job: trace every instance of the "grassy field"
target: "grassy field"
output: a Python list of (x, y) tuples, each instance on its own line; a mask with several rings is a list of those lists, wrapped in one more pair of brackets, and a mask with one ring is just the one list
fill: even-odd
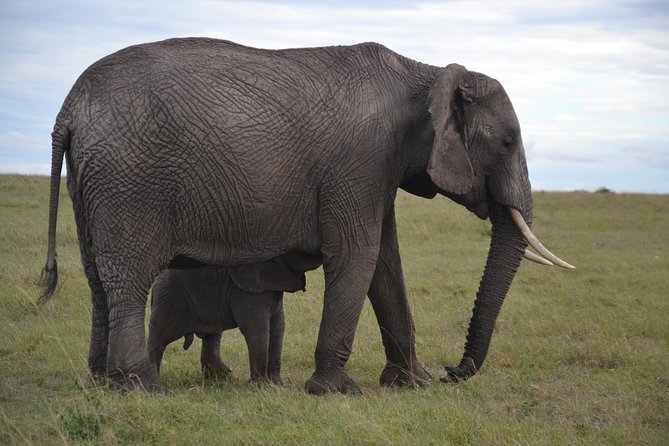
[[(89, 291), (81, 268), (71, 205), (66, 193), (62, 194), (58, 226), (59, 289), (53, 300), (43, 308), (36, 307), (37, 281), (46, 256), (48, 178), (0, 175), (0, 444), (321, 444), (416, 444), (555, 445), (669, 444), (669, 196), (601, 193), (536, 193), (535, 198), (535, 230), (551, 250), (578, 267), (574, 272), (523, 263), (501, 313), (487, 361), (479, 375), (460, 385), (431, 384), (415, 390), (380, 389), (377, 378), (385, 362), (379, 334), (369, 303), (365, 306), (347, 371), (363, 388), (364, 396), (308, 396), (301, 387), (310, 375), (322, 303), (323, 283), (320, 270), (309, 274), (307, 292), (286, 295), (287, 330), (283, 360), (285, 387), (249, 386), (245, 345), (238, 331), (225, 332), (222, 356), (233, 369), (232, 378), (203, 381), (199, 369), (199, 341), (187, 352), (176, 342), (167, 350), (162, 372), (172, 391), (170, 395), (120, 394), (85, 386), (90, 319)], [(417, 350), (422, 362), (436, 377), (443, 376), (443, 365), (459, 362), (475, 293), (483, 267), (490, 236), (490, 226), (443, 198), (428, 201), (402, 194), (397, 199), (400, 240), (409, 294), (417, 330)]]

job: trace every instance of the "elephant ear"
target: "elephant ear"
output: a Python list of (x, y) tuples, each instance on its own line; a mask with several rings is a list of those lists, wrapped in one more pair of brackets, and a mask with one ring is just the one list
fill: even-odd
[(463, 131), (458, 114), (457, 102), (464, 100), (461, 87), (468, 77), (468, 71), (462, 66), (455, 64), (451, 64), (439, 72), (432, 85), (428, 97), (428, 108), (431, 118), (435, 134), (427, 172), (432, 182), (444, 192), (460, 195), (467, 193), (472, 187), (474, 172), (464, 142)]
[(263, 262), (246, 265), (230, 268), (230, 276), (234, 284), (239, 288), (244, 291), (252, 293), (258, 293), (270, 291), (282, 291), (293, 292), (305, 289), (305, 278), (304, 274), (291, 271), (284, 262), (273, 259)]

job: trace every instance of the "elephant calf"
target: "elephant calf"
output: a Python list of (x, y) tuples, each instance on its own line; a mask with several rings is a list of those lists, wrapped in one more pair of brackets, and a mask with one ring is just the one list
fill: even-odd
[(266, 262), (237, 268), (203, 267), (191, 269), (167, 269), (157, 278), (153, 285), (148, 345), (149, 356), (159, 372), (163, 354), (168, 344), (185, 336), (184, 349), (189, 347), (195, 334), (202, 338), (201, 363), (205, 377), (217, 372), (230, 373), (230, 368), (221, 361), (220, 354), (221, 331), (239, 327), (246, 340), (249, 356), (251, 382), (263, 382), (282, 383), (280, 371), (282, 346), (285, 329), (283, 306), (283, 291), (293, 292), (305, 288), (305, 268), (291, 269), (286, 259), (275, 259)]

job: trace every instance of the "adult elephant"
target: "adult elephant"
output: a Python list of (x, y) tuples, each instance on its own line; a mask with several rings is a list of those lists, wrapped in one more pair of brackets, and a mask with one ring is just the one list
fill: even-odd
[(374, 43), (336, 47), (278, 50), (260, 50), (221, 40), (185, 38), (129, 47), (96, 62), (80, 76), (66, 99), (56, 121), (53, 138), (49, 239), (44, 300), (52, 294), (57, 278), (55, 255), (55, 227), (61, 165), (66, 154), (69, 192), (73, 202), (84, 268), (92, 292), (93, 312), (89, 364), (93, 376), (107, 376), (114, 385), (161, 389), (165, 387), (148, 360), (144, 336), (144, 316), (148, 290), (154, 278), (167, 266), (191, 263), (232, 267), (272, 259), (289, 252), (322, 256), (325, 275), (324, 307), (315, 355), (316, 370), (306, 384), (308, 392), (360, 392), (345, 370), (364, 299), (368, 293), (379, 324), (387, 359), (380, 383), (404, 385), (431, 378), (415, 357), (414, 328), (406, 295), (396, 233), (394, 201), (398, 187), (427, 198), (444, 194), (493, 224), (492, 241), (460, 365), (448, 369), (447, 380), (467, 379), (483, 364), (498, 312), (527, 245), (511, 214), (529, 224), (532, 220), (532, 198), (518, 121), (508, 97), (498, 81), (455, 64), (440, 68), (415, 62)]

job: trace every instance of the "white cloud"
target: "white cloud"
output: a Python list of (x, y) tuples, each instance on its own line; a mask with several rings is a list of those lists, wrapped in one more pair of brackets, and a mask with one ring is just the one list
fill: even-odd
[(0, 147), (10, 147), (17, 151), (31, 151), (42, 152), (46, 149), (50, 150), (51, 144), (50, 135), (38, 136), (28, 135), (15, 131), (12, 131), (0, 134)]
[(51, 167), (50, 163), (17, 162), (10, 159), (2, 159), (5, 157), (0, 157), (0, 172), (5, 174), (10, 173), (26, 175), (50, 175)]
[[(634, 0), (563, 0), (559, 2), (506, 1), (392, 2), (386, 7), (383, 3), (297, 2), (292, 3), (225, 1), (146, 2), (19, 1), (5, 1), (6, 14), (0, 21), (0, 149), (6, 154), (12, 144), (40, 152), (42, 160), (49, 160), (48, 145), (39, 151), (37, 147), (49, 138), (49, 124), (74, 80), (93, 61), (127, 45), (175, 36), (202, 35), (233, 40), (247, 45), (271, 48), (344, 44), (375, 40), (406, 56), (437, 66), (456, 62), (499, 79), (509, 93), (521, 121), (530, 167), (541, 160), (570, 160), (607, 163), (612, 151), (619, 157), (663, 166), (669, 144), (669, 9), (660, 3)], [(648, 145), (642, 157), (623, 149), (629, 143)]]

